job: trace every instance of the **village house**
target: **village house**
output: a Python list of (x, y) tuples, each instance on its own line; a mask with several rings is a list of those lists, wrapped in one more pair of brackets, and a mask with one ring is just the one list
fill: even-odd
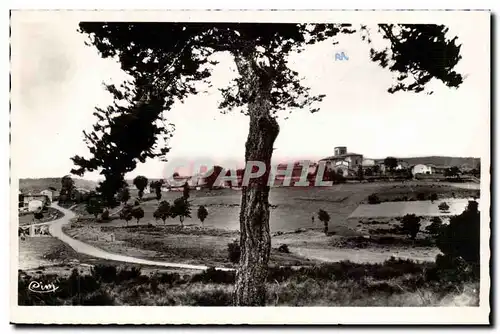
[(411, 171), (414, 176), (418, 174), (432, 174), (432, 169), (430, 166), (422, 164), (418, 164), (414, 166)]
[(326, 162), (326, 169), (341, 170), (346, 177), (349, 174), (355, 174), (360, 165), (362, 167), (363, 159), (363, 154), (351, 153), (347, 152), (347, 147), (344, 146), (334, 147), (334, 155), (320, 160)]
[(42, 191), (41, 190), (40, 194), (43, 195), (47, 196), (50, 202), (52, 202), (53, 201), (55, 196), (55, 192), (51, 190), (47, 189)]
[(26, 194), (20, 194), (19, 198), (21, 199), (22, 196), (22, 201), (23, 205), (22, 206), (23, 208), (27, 208), (29, 207), (29, 203), (33, 201), (41, 201), (45, 206), (47, 203), (47, 197), (46, 195), (38, 194), (33, 194), (30, 193)]

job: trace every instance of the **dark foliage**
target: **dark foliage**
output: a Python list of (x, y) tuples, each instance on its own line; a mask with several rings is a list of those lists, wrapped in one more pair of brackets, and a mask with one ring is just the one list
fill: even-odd
[(444, 255), (450, 256), (454, 258), (461, 258), (472, 265), (478, 266), (480, 261), (480, 213), (478, 209), (478, 203), (475, 201), (469, 201), (469, 204), (462, 214), (451, 218), (449, 225), (442, 229), (442, 231), (437, 240), (437, 245)]
[(199, 274), (195, 274), (191, 279), (191, 283), (192, 282), (215, 283), (230, 284), (234, 283), (235, 279), (235, 272), (231, 271), (225, 271), (217, 270), (213, 267), (211, 267)]
[(388, 157), (384, 159), (384, 163), (385, 167), (392, 171), (398, 166), (398, 160), (396, 158), (392, 157)]
[(122, 203), (125, 203), (129, 201), (131, 197), (130, 194), (130, 192), (128, 186), (124, 186), (126, 187), (122, 187), (118, 192), (117, 200)]
[(368, 203), (371, 204), (379, 204), (380, 202), (380, 200), (378, 196), (376, 195), (378, 194), (372, 194), (368, 196)]
[(104, 209), (103, 205), (100, 199), (99, 198), (95, 196), (96, 197), (91, 197), (87, 202), (86, 207), (86, 211), (90, 214), (94, 215), (97, 220), (98, 215), (103, 213)]
[(328, 235), (328, 226), (330, 219), (330, 215), (324, 210), (320, 209), (318, 212), (318, 218), (324, 225), (324, 231), (325, 235)]
[(140, 176), (135, 177), (133, 181), (133, 184), (137, 187), (138, 191), (138, 195), (140, 199), (142, 199), (144, 192), (144, 188), (145, 190), (149, 182), (148, 179), (144, 176), (138, 175)]
[(414, 214), (408, 214), (403, 217), (403, 218), (401, 222), (402, 224), (402, 230), (414, 240), (416, 237), (419, 231), (421, 226), (420, 221), (421, 218), (417, 216)]
[(183, 222), (186, 217), (191, 217), (191, 205), (189, 201), (184, 197), (182, 197), (175, 199), (173, 205), (170, 209), (170, 216), (173, 218), (179, 217), (181, 223)]
[(287, 244), (283, 244), (278, 247), (278, 251), (282, 253), (290, 253), (289, 249)]
[(207, 216), (208, 216), (208, 212), (205, 206), (201, 205), (198, 209), (197, 214), (198, 219), (203, 223)]
[(446, 202), (443, 202), (439, 204), (438, 207), (440, 211), (446, 212), (448, 211), (450, 207), (449, 206)]
[(228, 257), (231, 263), (238, 263), (240, 259), (241, 253), (240, 247), (238, 242), (239, 241), (235, 240), (233, 242), (228, 244)]
[(167, 201), (161, 201), (158, 207), (155, 211), (153, 215), (155, 219), (160, 219), (165, 223), (167, 218), (170, 217), (171, 217), (171, 206), (169, 202)]

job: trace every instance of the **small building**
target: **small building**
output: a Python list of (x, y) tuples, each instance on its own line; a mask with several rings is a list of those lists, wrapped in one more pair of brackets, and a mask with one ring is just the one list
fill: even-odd
[(33, 201), (41, 201), (45, 206), (47, 203), (47, 197), (46, 195), (38, 194), (25, 194), (27, 195), (22, 195), (23, 199), (23, 208), (27, 208), (29, 207), (29, 203)]
[(374, 159), (370, 159), (366, 158), (362, 160), (362, 167), (365, 168), (373, 168), (375, 165), (375, 161)]
[(39, 193), (42, 195), (43, 195), (47, 196), (50, 202), (54, 201), (53, 200), (53, 192), (54, 191), (46, 189), (48, 190), (44, 190)]
[(413, 175), (422, 174), (432, 174), (432, 168), (429, 166), (422, 164), (416, 164), (412, 169), (412, 173)]
[(347, 147), (341, 146), (334, 148), (334, 155), (320, 160), (326, 162), (326, 168), (334, 169), (338, 166), (346, 166), (350, 171), (355, 172), (359, 166), (362, 166), (363, 160), (363, 154), (351, 153), (347, 152)]

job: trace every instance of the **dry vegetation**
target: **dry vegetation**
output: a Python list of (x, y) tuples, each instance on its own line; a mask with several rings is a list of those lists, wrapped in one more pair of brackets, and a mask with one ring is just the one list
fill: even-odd
[[(467, 281), (463, 283), (449, 283), (436, 269), (433, 264), (392, 259), (382, 264), (355, 264), (347, 261), (298, 269), (271, 267), (268, 277), (267, 305), (274, 306), (464, 306), (478, 306), (478, 284)], [(186, 274), (169, 272), (144, 274), (138, 268), (124, 269), (108, 266), (96, 266), (88, 276), (74, 271), (70, 276), (38, 275), (29, 275), (24, 272), (19, 272), (19, 305), (144, 305), (167, 306), (181, 305), (186, 306), (230, 306), (235, 272), (222, 272), (210, 269), (200, 273)], [(54, 294), (31, 294), (26, 288), (30, 281), (35, 279), (44, 282), (56, 281), (60, 289)]]

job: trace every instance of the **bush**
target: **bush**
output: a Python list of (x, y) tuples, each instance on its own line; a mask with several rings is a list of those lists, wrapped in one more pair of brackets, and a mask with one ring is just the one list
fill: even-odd
[(378, 204), (380, 203), (380, 199), (379, 198), (376, 194), (372, 194), (368, 196), (368, 203), (371, 204)]
[(113, 282), (116, 280), (117, 274), (117, 270), (115, 266), (99, 265), (95, 265), (91, 271), (93, 277), (97, 278), (96, 279), (106, 283)]
[(444, 227), (437, 240), (437, 245), (443, 254), (451, 257), (452, 258), (462, 258), (468, 263), (474, 266), (479, 266), (480, 256), (480, 213), (478, 210), (478, 203), (474, 201), (470, 201), (463, 213), (450, 219), (450, 224)]
[(109, 211), (108, 209), (104, 209), (104, 210), (101, 215), (101, 219), (104, 221), (110, 220), (109, 219), (109, 215), (110, 217)]
[(195, 274), (191, 279), (192, 284), (196, 282), (208, 283), (231, 284), (235, 283), (235, 272), (231, 271), (226, 271), (216, 270), (215, 268), (211, 267), (199, 274)]
[(437, 193), (432, 193), (430, 197), (431, 202), (433, 202), (437, 200), (438, 198), (438, 197)]
[(446, 202), (443, 202), (438, 205), (439, 210), (444, 212), (448, 211), (450, 207), (449, 206)]
[(419, 231), (421, 226), (420, 221), (420, 217), (418, 217), (414, 214), (408, 214), (403, 217), (402, 221), (402, 230), (414, 240), (416, 237)]
[(131, 280), (136, 279), (140, 276), (141, 276), (141, 269), (139, 268), (133, 267), (129, 269), (123, 269), (118, 272), (116, 276), (116, 283), (118, 283)]
[(282, 253), (290, 253), (289, 249), (287, 244), (281, 244), (283, 245), (279, 246), (278, 251)]
[(425, 193), (418, 193), (416, 197), (417, 197), (417, 200), (422, 201), (426, 199)]
[(431, 224), (426, 227), (426, 231), (430, 234), (437, 237), (445, 226), (442, 222), (442, 220), (438, 217), (433, 217), (431, 221)]
[(240, 261), (241, 251), (239, 244), (237, 240), (232, 241), (234, 242), (228, 244), (228, 256), (229, 260), (233, 263), (237, 263)]

